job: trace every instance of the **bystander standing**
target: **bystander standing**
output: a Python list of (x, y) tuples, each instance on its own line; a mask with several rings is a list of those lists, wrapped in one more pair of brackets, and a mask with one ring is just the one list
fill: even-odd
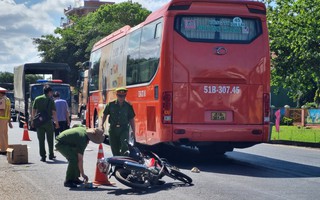
[(63, 131), (69, 128), (70, 126), (70, 118), (68, 105), (66, 100), (60, 98), (60, 93), (57, 91), (55, 91), (53, 95), (54, 100), (56, 108), (57, 118), (59, 124), (59, 128), (55, 129), (55, 137), (56, 137)]

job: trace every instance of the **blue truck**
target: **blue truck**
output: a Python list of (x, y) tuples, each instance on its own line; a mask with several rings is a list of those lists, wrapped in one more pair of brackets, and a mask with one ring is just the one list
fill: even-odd
[[(25, 122), (30, 129), (31, 122), (29, 116), (31, 116), (32, 106), (34, 99), (38, 96), (43, 94), (43, 86), (46, 84), (50, 85), (53, 91), (57, 91), (60, 93), (60, 97), (68, 102), (70, 112), (71, 110), (71, 89), (68, 83), (68, 75), (70, 72), (70, 68), (68, 64), (64, 63), (28, 63), (21, 65), (14, 68), (14, 100), (15, 108), (18, 114), (19, 127), (22, 128)], [(25, 76), (28, 74), (43, 75), (47, 75), (52, 78), (49, 80), (41, 80), (35, 83), (26, 83)]]

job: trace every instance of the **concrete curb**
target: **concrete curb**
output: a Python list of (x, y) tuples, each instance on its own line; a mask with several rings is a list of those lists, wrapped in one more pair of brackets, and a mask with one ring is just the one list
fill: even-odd
[(300, 142), (294, 141), (278, 140), (273, 140), (269, 142), (272, 144), (280, 144), (287, 145), (300, 146), (305, 147), (316, 148), (320, 148), (320, 143), (314, 143)]

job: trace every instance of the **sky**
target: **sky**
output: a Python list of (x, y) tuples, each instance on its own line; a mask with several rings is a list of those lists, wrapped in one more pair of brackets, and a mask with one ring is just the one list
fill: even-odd
[[(42, 35), (53, 34), (55, 29), (60, 26), (60, 21), (61, 17), (64, 17), (64, 9), (71, 5), (73, 7), (77, 6), (81, 0), (0, 0), (0, 72), (13, 72), (14, 67), (25, 63), (38, 62), (42, 61), (36, 47), (32, 42), (32, 38), (40, 38)], [(137, 2), (149, 10), (154, 11), (171, 0), (132, 0), (132, 2)], [(128, 0), (107, 0), (110, 2), (120, 3)]]

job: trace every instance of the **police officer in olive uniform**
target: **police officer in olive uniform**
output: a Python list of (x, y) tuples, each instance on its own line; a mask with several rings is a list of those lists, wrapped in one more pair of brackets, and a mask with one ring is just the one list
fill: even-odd
[(108, 103), (105, 108), (103, 114), (102, 127), (104, 127), (104, 123), (108, 115), (109, 115), (108, 123), (110, 124), (109, 129), (109, 140), (113, 156), (125, 155), (123, 154), (129, 149), (124, 141), (129, 139), (129, 123), (133, 132), (133, 137), (135, 134), (135, 125), (134, 121), (135, 113), (133, 108), (131, 104), (126, 101), (125, 98), (127, 93), (127, 89), (122, 87), (123, 88), (117, 88), (116, 91), (117, 99), (114, 101)]
[[(32, 120), (31, 127), (34, 127), (34, 123), (32, 119), (35, 119), (34, 118), (37, 113), (43, 111), (47, 111), (48, 115), (53, 118), (56, 130), (57, 128), (58, 130), (59, 126), (57, 119), (56, 110), (55, 104), (52, 98), (53, 92), (52, 88), (48, 85), (44, 85), (43, 90), (44, 94), (37, 97), (35, 99), (32, 106), (32, 111), (31, 120)], [(54, 148), (53, 150), (54, 142), (54, 127), (51, 119), (50, 119), (42, 125), (41, 126), (36, 128), (38, 140), (39, 140), (39, 152), (41, 157), (40, 161), (45, 162), (46, 162), (45, 137), (46, 138), (47, 138), (48, 147), (49, 151), (49, 159), (53, 161), (56, 157), (54, 154)]]
[(66, 177), (64, 184), (65, 187), (75, 188), (75, 187), (83, 182), (79, 178), (80, 174), (83, 177), (84, 181), (88, 181), (88, 176), (84, 172), (83, 161), (84, 153), (89, 141), (91, 141), (97, 144), (101, 144), (105, 139), (105, 135), (103, 134), (103, 130), (99, 129), (93, 129), (95, 128), (88, 129), (80, 125), (74, 125), (74, 127), (66, 130), (59, 134), (56, 138), (56, 143), (55, 148), (67, 159), (69, 163), (67, 168)]
[(8, 146), (8, 124), (10, 128), (14, 128), (13, 127), (11, 123), (11, 103), (9, 98), (5, 95), (7, 90), (4, 88), (0, 87), (0, 154), (5, 155), (6, 155), (6, 151)]

